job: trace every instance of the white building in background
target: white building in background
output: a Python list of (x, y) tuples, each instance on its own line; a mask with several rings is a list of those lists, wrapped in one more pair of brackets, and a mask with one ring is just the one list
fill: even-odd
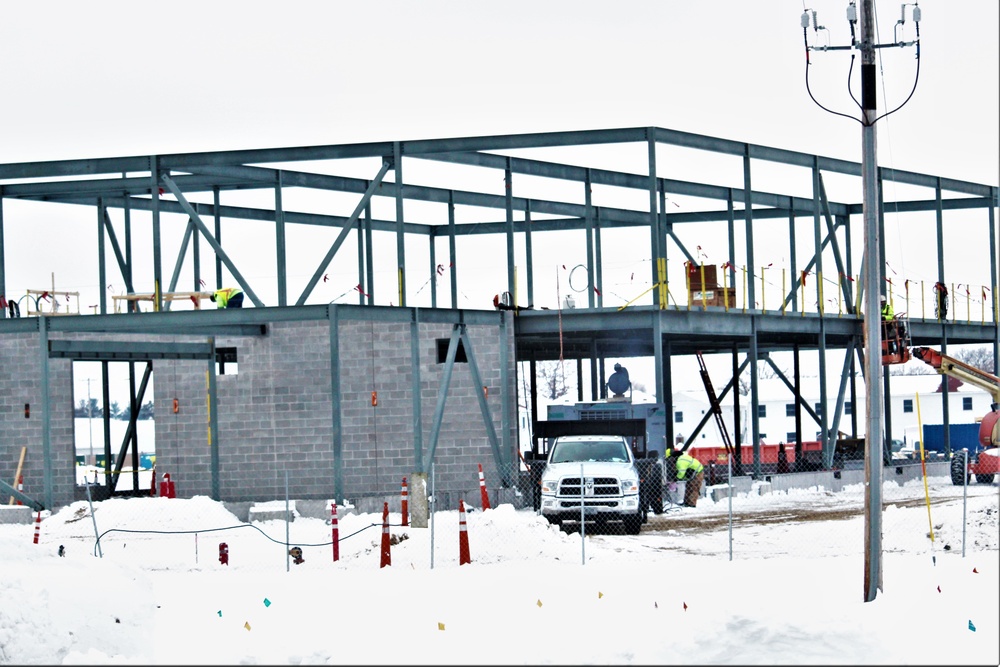
[[(887, 408), (891, 413), (891, 437), (911, 447), (917, 446), (922, 425), (940, 425), (944, 423), (943, 393), (939, 391), (944, 376), (933, 374), (891, 376)], [(758, 421), (760, 436), (769, 444), (795, 442), (795, 402), (788, 386), (777, 377), (758, 380)], [(991, 395), (979, 388), (964, 383), (949, 391), (949, 424), (974, 424), (991, 409)], [(705, 390), (679, 390), (674, 392), (672, 409), (674, 434), (687, 439), (711, 408)], [(845, 388), (844, 409), (836, 430), (848, 437), (853, 435), (852, 418), (856, 420), (858, 437), (865, 437), (865, 384), (859, 373), (855, 379), (855, 398), (851, 401), (850, 384)], [(826, 397), (827, 430), (833, 432), (833, 422), (841, 380), (840, 373), (828, 373)], [(822, 414), (818, 378), (802, 376), (800, 380), (800, 390), (805, 402), (818, 414)], [(693, 444), (722, 446), (722, 439), (715, 420), (710, 415)], [(751, 443), (750, 395), (740, 395), (740, 442)], [(808, 441), (818, 440), (819, 426), (806, 409), (801, 409), (802, 439)], [(720, 403), (725, 424), (731, 440), (735, 442), (733, 431), (733, 398), (730, 391)], [(531, 448), (529, 411), (522, 407), (519, 421), (522, 452)], [(576, 395), (562, 397), (554, 401), (546, 401), (539, 397), (539, 419), (546, 419), (548, 403), (574, 404)], [(635, 390), (632, 395), (633, 403), (655, 403), (654, 397)]]

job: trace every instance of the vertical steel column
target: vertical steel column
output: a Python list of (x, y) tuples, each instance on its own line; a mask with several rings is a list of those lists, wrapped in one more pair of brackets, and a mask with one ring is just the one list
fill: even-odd
[(113, 468), (110, 427), (111, 418), (109, 409), (110, 405), (109, 384), (109, 361), (101, 361), (102, 387), (103, 415), (102, 419), (104, 432), (105, 475), (104, 484), (109, 493), (109, 498), (114, 488), (111, 475)]
[(819, 379), (820, 409), (817, 413), (820, 423), (820, 438), (824, 454), (824, 468), (828, 469), (832, 466), (836, 433), (831, 434), (828, 430), (828, 406), (826, 360), (826, 348), (825, 317), (820, 317), (819, 323), (818, 346), (818, 369)]
[(437, 308), (437, 280), (438, 276), (436, 268), (436, 237), (432, 228), (427, 236), (428, 244), (429, 278), (431, 301), (431, 308)]
[[(850, 371), (850, 394), (851, 416), (851, 433), (853, 438), (858, 438), (857, 406), (858, 407), (857, 399), (856, 384), (857, 370), (856, 368), (857, 356), (856, 354), (851, 357)], [(851, 343), (852, 347), (856, 352), (858, 349), (858, 344), (856, 336), (851, 336)]]
[(511, 387), (516, 391), (516, 372), (513, 382), (509, 371), (510, 359), (509, 341), (513, 341), (513, 318), (514, 312), (506, 312), (500, 311), (500, 339), (501, 343), (500, 352), (501, 434), (500, 438), (501, 448), (505, 455), (504, 463), (508, 464), (505, 472), (500, 478), (506, 481), (511, 479), (511, 475), (519, 468), (515, 467), (512, 454), (515, 450), (515, 443), (511, 437)]
[[(451, 309), (458, 309), (457, 267), (456, 229), (454, 195), (453, 191), (449, 190), (448, 203), (448, 229), (449, 251), (450, 259), (449, 266)], [(530, 273), (531, 269), (530, 254), (529, 250), (529, 304), (531, 299), (530, 292), (531, 288)]]
[(398, 141), (393, 143), (393, 163), (395, 186), (396, 224), (397, 267), (398, 295), (398, 306), (406, 307), (405, 247), (404, 212), (403, 183), (402, 156), (402, 145)]
[(662, 398), (656, 400), (665, 406), (665, 419), (664, 452), (667, 448), (674, 449), (674, 421), (675, 413), (673, 409), (672, 361), (672, 344), (669, 339), (665, 341), (654, 341), (655, 349), (660, 349), (663, 367), (663, 378), (664, 394)]
[(591, 291), (596, 295), (596, 304), (598, 308), (603, 308), (603, 296), (604, 288), (603, 283), (601, 225), (601, 213), (600, 208), (594, 208), (595, 234), (595, 260), (594, 283), (591, 287)]
[(285, 219), (282, 201), (282, 191), (283, 181), (282, 172), (279, 168), (276, 173), (275, 196), (275, 208), (276, 258), (278, 301), (279, 306), (287, 306), (287, 283), (286, 238)]
[[(669, 261), (668, 257), (669, 239), (673, 231), (673, 227), (672, 223), (668, 221), (666, 214), (666, 202), (665, 185), (661, 179), (657, 179), (657, 188), (659, 195), (659, 212), (657, 218), (658, 238), (660, 239), (663, 252), (663, 274), (665, 281), (669, 275)], [(667, 302), (669, 302), (669, 288), (662, 291), (666, 296)], [(663, 308), (667, 307), (670, 303), (664, 303)]]
[(162, 279), (159, 195), (161, 190), (159, 169), (157, 156), (153, 155), (150, 158), (152, 231), (154, 292), (153, 309), (158, 312), (162, 310)]
[(218, 417), (216, 378), (216, 364), (217, 354), (215, 336), (208, 338), (210, 346), (210, 358), (208, 362), (207, 385), (208, 400), (209, 438), (211, 461), (211, 491), (213, 500), (221, 501), (220, 478), (220, 463)]
[(600, 394), (598, 384), (598, 356), (597, 343), (596, 339), (591, 339), (589, 360), (590, 364), (590, 381), (591, 387), (590, 392), (592, 401), (596, 401), (600, 399)]
[(593, 286), (596, 284), (594, 280), (595, 261), (593, 216), (591, 171), (588, 167), (585, 171), (584, 185), (585, 189), (585, 218), (584, 222), (586, 242), (587, 282), (587, 298), (588, 308), (593, 309), (595, 305)]
[[(734, 341), (732, 345), (732, 378), (734, 409), (734, 432), (732, 442), (734, 449), (733, 455), (735, 467), (735, 473), (738, 477), (743, 475), (742, 448), (742, 425), (740, 405), (740, 390), (739, 378), (741, 373), (738, 356), (739, 352), (738, 342)], [(731, 189), (730, 191), (730, 203), (731, 201)]]
[[(131, 198), (127, 190), (123, 196), (123, 200), (125, 247), (125, 273), (124, 278), (129, 294), (134, 293), (132, 253), (131, 218)], [(135, 309), (137, 302), (133, 301), (129, 301), (125, 312), (131, 312)]]
[[(751, 177), (750, 150), (749, 144), (744, 144), (743, 166), (744, 178), (744, 210), (748, 273), (748, 309), (756, 308), (754, 254)], [(756, 453), (758, 446), (756, 404), (753, 417), (754, 431), (754, 445)], [(754, 357), (752, 361), (753, 383), (756, 383), (756, 350), (754, 350)], [(754, 334), (753, 345), (756, 349), (756, 334)], [(759, 468), (759, 457), (755, 465), (755, 470)]]
[(794, 199), (789, 196), (789, 216), (788, 220), (789, 232), (790, 270), (791, 298), (791, 308), (793, 313), (798, 312), (798, 291), (795, 287), (798, 275), (797, 264), (796, 239), (796, 218), (794, 210)]
[[(134, 427), (134, 423), (130, 421), (133, 426), (126, 434), (126, 448), (131, 445), (132, 453), (132, 466), (133, 470), (132, 479), (133, 480), (132, 487), (134, 492), (138, 492), (140, 488), (139, 481), (139, 471), (140, 463), (136, 429)], [(129, 380), (130, 394), (134, 396), (135, 392), (135, 362), (131, 360), (128, 362), (129, 370)], [(130, 418), (132, 414), (138, 414), (130, 412)]]
[(507, 290), (513, 299), (516, 292), (515, 281), (514, 224), (513, 217), (512, 182), (512, 170), (511, 166), (512, 158), (507, 157), (505, 171), (505, 225), (507, 268)]
[(533, 251), (531, 227), (531, 213), (530, 200), (526, 200), (525, 205), (525, 237), (526, 271), (527, 297), (526, 305), (531, 308), (534, 303), (534, 296), (533, 283), (534, 279), (533, 264)]
[[(192, 292), (198, 292), (202, 291), (202, 284), (200, 262), (201, 264), (200, 251), (200, 233), (193, 233), (192, 244), (193, 274), (193, 283)], [(195, 205), (196, 211), (199, 205)]]
[[(749, 341), (749, 348), (751, 383), (751, 432), (754, 461), (753, 466), (753, 478), (758, 479), (762, 476), (761, 465), (760, 437), (759, 424), (758, 365), (757, 316), (751, 316), (751, 333)], [(734, 383), (734, 390), (738, 391), (739, 385)]]
[(823, 243), (820, 230), (821, 218), (820, 206), (821, 202), (821, 189), (820, 174), (818, 162), (818, 156), (813, 156), (812, 176), (813, 194), (813, 230), (815, 254), (817, 309), (818, 314), (822, 317), (825, 312), (825, 306), (822, 301), (823, 257)]
[(538, 420), (537, 384), (537, 363), (532, 352), (532, 356), (529, 360), (529, 383), (530, 399), (531, 403), (530, 408), (530, 418), (531, 416), (530, 430), (533, 434), (534, 425)]
[[(221, 228), (221, 211), (220, 186), (213, 186), (213, 205), (214, 231), (215, 239), (220, 246), (222, 245)], [(216, 278), (215, 289), (222, 289), (223, 285), (222, 268), (223, 264), (221, 258), (216, 252), (215, 257), (215, 276)]]
[[(990, 294), (992, 298), (994, 331), (993, 352), (994, 365), (993, 370), (993, 375), (1000, 375), (1000, 318), (997, 313), (998, 295), (998, 256), (996, 223), (994, 206), (996, 205), (998, 194), (997, 188), (991, 188), (991, 198), (995, 204), (988, 209), (988, 223), (989, 227), (988, 234), (990, 245), (990, 257), (991, 277)], [(0, 251), (2, 251), (2, 216), (0, 216)], [(2, 280), (2, 257), (0, 257), (0, 280)]]
[[(366, 284), (365, 273), (366, 268), (365, 249), (365, 232), (366, 220), (364, 216), (358, 218), (358, 228), (356, 237), (357, 241), (357, 266), (358, 270), (357, 275), (358, 282), (357, 297), (359, 305), (364, 305), (364, 285)], [(366, 191), (368, 185), (366, 182)]]
[(845, 259), (845, 269), (847, 276), (849, 289), (848, 290), (850, 302), (847, 308), (847, 312), (857, 315), (859, 314), (855, 305), (856, 295), (856, 291), (851, 280), (853, 275), (853, 256), (851, 238), (851, 233), (850, 216), (838, 217), (838, 226), (844, 227), (845, 233), (845, 244), (846, 248)]
[[(0, 185), (0, 296), (5, 297), (6, 292), (5, 269), (4, 227), (3, 216), (3, 189)], [(0, 320), (7, 317), (7, 308), (0, 308)]]
[[(937, 177), (935, 188), (936, 212), (936, 228), (938, 275), (938, 279), (942, 284), (946, 284), (944, 270), (943, 208), (941, 178)], [(941, 386), (942, 416), (944, 425), (943, 434), (943, 445), (946, 458), (951, 454), (949, 409), (950, 405), (949, 392), (949, 379), (943, 376)], [(946, 343), (947, 337), (946, 318), (942, 318), (941, 322), (942, 334), (942, 353), (946, 353)], [(952, 313), (953, 320), (956, 314)]]
[(422, 443), (421, 379), (420, 366), (420, 351), (419, 312), (417, 308), (413, 308), (411, 312), (410, 333), (411, 363), (411, 389), (413, 416), (413, 447), (416, 472), (424, 472), (422, 465), (423, 448)]
[[(366, 252), (366, 267), (367, 305), (374, 305), (374, 274), (372, 228), (372, 216), (370, 198), (366, 203), (364, 210)], [(366, 191), (371, 182), (366, 182)]]
[(663, 342), (662, 330), (663, 332), (662, 311), (655, 310), (649, 314), (652, 318), (654, 362), (654, 375), (656, 383), (655, 393), (657, 402), (666, 403), (664, 375)]
[[(646, 128), (648, 163), (650, 218), (650, 248), (651, 270), (651, 285), (655, 285), (660, 281), (657, 269), (658, 260), (661, 256), (665, 256), (662, 247), (664, 245), (657, 214), (657, 194), (656, 141), (654, 128)], [(659, 290), (652, 289), (653, 306), (660, 306)], [(658, 387), (659, 396), (662, 387)], [(656, 382), (661, 386), (661, 379)], [(666, 307), (667, 303), (661, 306)]]
[(54, 509), (54, 493), (53, 462), (51, 452), (51, 409), (49, 397), (50, 391), (49, 383), (48, 326), (48, 317), (41, 313), (38, 318), (41, 375), (40, 380), (40, 387), (39, 406), (42, 412), (42, 451), (44, 470), (43, 486), (45, 498), (45, 504), (47, 508)]
[(799, 343), (793, 344), (793, 377), (795, 401), (794, 402), (794, 415), (796, 439), (795, 455), (796, 461), (795, 471), (799, 472), (805, 470), (802, 440), (803, 442), (801, 411), (801, 386), (800, 363), (800, 354)]
[[(343, 442), (342, 423), (341, 374), (339, 348), (339, 325), (338, 308), (336, 304), (328, 304), (327, 309), (330, 353), (331, 395), (331, 448), (333, 463), (333, 497), (336, 502), (342, 503), (344, 499), (343, 476)], [(421, 466), (422, 462), (418, 459), (417, 464), (418, 470), (422, 470)]]
[(99, 296), (99, 312), (102, 314), (107, 314), (107, 286), (106, 263), (106, 252), (105, 248), (106, 242), (106, 226), (104, 201), (102, 197), (97, 197), (98, 233), (98, 261), (99, 283), (100, 287)]
[(732, 301), (729, 306), (735, 305), (736, 283), (736, 278), (735, 267), (736, 263), (735, 250), (735, 214), (732, 188), (727, 188), (727, 231), (729, 254), (728, 252), (729, 269), (728, 281), (724, 279), (724, 285), (727, 285), (731, 289)]

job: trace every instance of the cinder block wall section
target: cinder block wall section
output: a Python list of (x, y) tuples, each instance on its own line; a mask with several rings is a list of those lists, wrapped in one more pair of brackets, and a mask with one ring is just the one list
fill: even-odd
[[(402, 478), (417, 471), (411, 323), (355, 320), (339, 322), (340, 405), (333, 403), (330, 330), (328, 320), (269, 322), (265, 336), (217, 337), (215, 346), (237, 348), (237, 364), (226, 363), (226, 374), (216, 376), (217, 438), (210, 442), (208, 392), (208, 360), (153, 360), (156, 474), (170, 473), (179, 497), (213, 494), (212, 452), (218, 450), (220, 500), (259, 501), (284, 498), (286, 471), (291, 496), (300, 499), (332, 499), (334, 480), (334, 409), (340, 409), (344, 495), (347, 499), (381, 497), (398, 499)], [(15, 334), (0, 336), (0, 474), (12, 477), (22, 445), (28, 447), (24, 491), (44, 500), (44, 463), (42, 453), (41, 348), (38, 334)], [(500, 480), (477, 395), (484, 390), (474, 381), (469, 363), (457, 362), (451, 375), (434, 461), (436, 491), (478, 499), (478, 465), (482, 464), (491, 487)], [(467, 325), (470, 348), (485, 386), (490, 417), (505, 459), (517, 463), (516, 402), (513, 325)], [(55, 505), (66, 505), (75, 499), (75, 476), (72, 361), (49, 358), (50, 436)], [(430, 451), (433, 419), (445, 373), (441, 344), (445, 350), (453, 329), (451, 324), (421, 323), (416, 326), (419, 361), (420, 444), (425, 458)], [(206, 342), (206, 336), (81, 334), (51, 336), (71, 340)], [(507, 359), (506, 384), (502, 383), (501, 359)], [(503, 393), (511, 414), (503, 419)], [(31, 405), (30, 418), (24, 418), (24, 403)]]
[[(13, 484), (22, 447), (26, 447), (23, 475), (24, 492), (30, 496), (41, 499), (45, 498), (45, 483), (43, 450), (44, 404), (42, 397), (42, 353), (41, 340), (39, 334), (11, 334), (0, 337), (0, 445), (0, 473), (7, 484)], [(55, 359), (49, 363), (49, 404), (52, 408), (50, 419), (50, 454), (53, 459), (62, 463), (53, 469), (53, 497), (64, 503), (72, 501), (75, 481), (73, 438), (73, 382), (70, 361)]]

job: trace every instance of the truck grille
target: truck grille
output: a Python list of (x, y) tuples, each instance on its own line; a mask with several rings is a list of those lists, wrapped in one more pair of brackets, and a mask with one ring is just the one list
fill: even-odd
[[(613, 477), (584, 477), (583, 494), (585, 498), (600, 496), (621, 496), (621, 491), (619, 480)], [(565, 477), (560, 482), (558, 494), (561, 497), (581, 497), (581, 477)]]

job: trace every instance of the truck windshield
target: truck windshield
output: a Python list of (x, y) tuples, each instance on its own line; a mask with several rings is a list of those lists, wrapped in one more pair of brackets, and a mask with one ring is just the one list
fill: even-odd
[(591, 461), (628, 462), (628, 455), (623, 441), (613, 441), (561, 442), (557, 441), (549, 459), (551, 463), (582, 462)]

